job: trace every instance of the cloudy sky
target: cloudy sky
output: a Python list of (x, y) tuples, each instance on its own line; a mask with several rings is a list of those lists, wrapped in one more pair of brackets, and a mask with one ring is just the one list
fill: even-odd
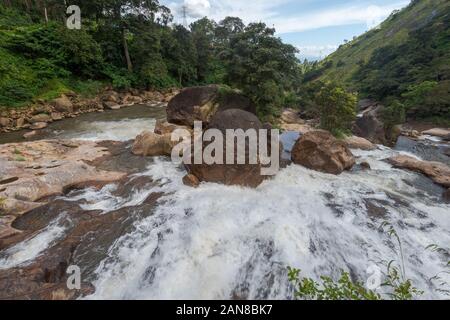
[(186, 5), (188, 16), (188, 23), (199, 18), (206, 16), (218, 21), (227, 16), (239, 16), (247, 23), (261, 21), (276, 28), (278, 35), (288, 43), (295, 45), (300, 49), (302, 58), (316, 59), (321, 58), (334, 51), (346, 39), (351, 39), (355, 36), (361, 34), (377, 25), (382, 21), (394, 10), (399, 9), (409, 4), (410, 0), (160, 0), (161, 3), (169, 7), (175, 17), (175, 21), (179, 23), (183, 22), (181, 6)]

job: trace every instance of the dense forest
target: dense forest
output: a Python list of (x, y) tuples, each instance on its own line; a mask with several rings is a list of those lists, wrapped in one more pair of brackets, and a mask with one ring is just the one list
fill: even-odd
[(35, 99), (51, 99), (68, 90), (90, 93), (108, 82), (117, 90), (132, 88), (160, 89), (177, 86), (182, 87), (217, 83), (227, 85), (242, 90), (255, 101), (264, 116), (276, 114), (284, 98), (297, 82), (299, 69), (295, 47), (285, 44), (275, 36), (275, 30), (262, 23), (245, 25), (241, 19), (230, 17), (218, 22), (203, 18), (191, 24), (189, 28), (172, 24), (173, 18), (169, 10), (156, 1), (120, 0), (75, 0), (70, 3), (81, 8), (82, 30), (71, 30), (66, 27), (66, 7), (63, 1), (39, 1), (18, 0), (14, 1), (2, 1), (0, 8), (0, 68), (2, 75), (0, 82), (0, 106), (22, 106)]

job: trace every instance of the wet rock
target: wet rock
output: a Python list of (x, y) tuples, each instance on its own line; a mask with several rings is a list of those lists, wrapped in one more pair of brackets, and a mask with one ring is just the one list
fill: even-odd
[(450, 141), (450, 129), (439, 128), (435, 128), (433, 129), (432, 129), (425, 131), (422, 132), (422, 135), (428, 135), (438, 137), (448, 141)]
[(17, 119), (16, 122), (16, 126), (17, 128), (21, 128), (25, 125), (26, 121), (24, 117), (21, 117)]
[(368, 151), (375, 150), (377, 147), (372, 143), (366, 139), (360, 137), (352, 136), (351, 137), (347, 137), (344, 141), (349, 149), (357, 149), (366, 150)]
[(307, 122), (300, 117), (300, 113), (296, 110), (292, 109), (285, 109), (282, 113), (280, 121), (280, 126), (283, 131), (287, 131), (298, 132), (303, 134), (309, 131), (313, 130), (313, 128), (309, 125), (305, 123)]
[(369, 163), (365, 161), (361, 163), (360, 166), (363, 170), (371, 170), (371, 167)]
[(51, 115), (51, 119), (54, 121), (58, 121), (63, 119), (63, 117), (61, 113), (57, 112), (52, 112)]
[(157, 120), (154, 132), (159, 135), (172, 134), (175, 130), (180, 129), (191, 131), (193, 130), (190, 127), (177, 125), (175, 124), (169, 123), (165, 121), (161, 120)]
[(421, 135), (420, 132), (416, 130), (402, 129), (401, 135), (405, 137), (408, 137), (412, 139), (418, 139), (420, 136)]
[(380, 204), (378, 200), (368, 199), (364, 199), (364, 200), (366, 207), (368, 216), (375, 219), (385, 219), (389, 211), (385, 208), (386, 204), (387, 203), (381, 203)]
[(386, 141), (383, 122), (379, 118), (379, 112), (384, 107), (376, 105), (370, 107), (361, 115), (358, 118), (353, 129), (356, 136), (362, 137), (367, 139), (374, 143), (379, 144), (386, 144)]
[(30, 139), (35, 137), (38, 133), (38, 132), (34, 130), (29, 132), (28, 132), (23, 135), (24, 138), (26, 139)]
[(41, 113), (43, 114), (38, 114), (33, 116), (30, 120), (30, 121), (32, 124), (44, 122), (51, 122), (52, 120), (52, 118), (47, 114)]
[(12, 237), (17, 235), (21, 233), (20, 231), (16, 229), (11, 226), (13, 222), (16, 218), (15, 216), (6, 216), (0, 215), (0, 239), (3, 239)]
[(443, 186), (450, 189), (450, 167), (440, 162), (422, 161), (412, 157), (400, 155), (388, 159), (388, 162), (396, 168), (405, 169), (421, 173), (432, 179), (435, 183)]
[(314, 130), (314, 128), (307, 124), (283, 124), (282, 123), (281, 128), (285, 131), (297, 132), (303, 134), (308, 132)]
[(48, 123), (44, 122), (35, 122), (37, 123), (33, 123), (30, 127), (31, 130), (40, 130), (46, 128), (48, 125)]
[[(261, 170), (263, 167), (258, 159), (257, 164), (249, 164), (249, 142), (247, 138), (245, 145), (245, 164), (237, 165), (237, 146), (235, 142), (234, 147), (234, 164), (215, 164), (209, 165), (205, 163), (200, 164), (196, 164), (192, 160), (191, 162), (195, 164), (186, 164), (185, 165), (189, 173), (197, 177), (199, 181), (218, 183), (228, 185), (236, 185), (255, 188), (261, 184), (266, 177), (261, 175)], [(217, 129), (225, 135), (227, 129), (242, 129), (245, 131), (252, 129), (258, 130), (263, 129), (263, 125), (254, 114), (242, 110), (234, 109), (230, 109), (216, 114), (211, 120), (208, 129)], [(224, 147), (223, 154), (226, 155), (226, 145), (224, 142)], [(202, 153), (208, 144), (204, 142)], [(270, 139), (268, 149), (270, 153)]]
[(254, 113), (256, 112), (256, 107), (248, 98), (237, 92), (223, 90), (218, 86), (212, 85), (210, 86), (187, 88), (183, 90), (170, 101), (167, 108), (167, 120), (171, 123), (192, 127), (195, 121), (201, 121), (207, 124), (213, 116), (218, 112), (230, 109), (239, 109)]
[(119, 110), (121, 108), (120, 105), (115, 102), (109, 101), (105, 101), (104, 103), (103, 101), (103, 105), (106, 109), (113, 110)]
[(361, 113), (358, 117), (353, 127), (353, 132), (356, 136), (364, 138), (375, 144), (391, 145), (395, 144), (398, 138), (401, 133), (401, 128), (396, 128), (394, 130), (387, 132), (383, 123), (381, 114), (384, 106), (377, 104), (371, 106)]
[(331, 133), (323, 130), (315, 130), (302, 135), (295, 145), (292, 151), (292, 159), (295, 164), (301, 165), (310, 169), (331, 174), (340, 174), (345, 170), (349, 170), (354, 166), (355, 162), (353, 155), (344, 142), (336, 139)]
[(443, 199), (446, 203), (450, 203), (450, 187), (448, 190), (443, 193)]
[(113, 102), (116, 104), (120, 103), (119, 102), (119, 94), (116, 92), (112, 90), (105, 92), (101, 98), (103, 102)]
[[(123, 178), (126, 174), (119, 172), (98, 170), (93, 166), (85, 163), (106, 155), (108, 151), (93, 142), (77, 142), (78, 148), (68, 147), (65, 141), (49, 140), (0, 145), (0, 176), (18, 177), (17, 181), (4, 185), (0, 195), (3, 200), (3, 211), (7, 214), (20, 215), (28, 211), (35, 205), (44, 205), (38, 200), (54, 195), (61, 194), (70, 187), (80, 185), (87, 185), (94, 182), (109, 183)], [(21, 161), (9, 161), (17, 154), (21, 156)]]
[(193, 174), (189, 174), (183, 177), (183, 184), (187, 186), (195, 188), (199, 187), (200, 183), (199, 179), (194, 175)]
[(284, 109), (281, 116), (281, 122), (285, 124), (305, 124), (305, 121), (302, 119), (301, 118), (298, 111), (293, 109)]
[(54, 107), (55, 110), (61, 112), (71, 113), (75, 110), (73, 110), (73, 105), (71, 101), (66, 95), (62, 95), (60, 98), (56, 99), (53, 101)]
[(173, 148), (175, 144), (171, 140), (171, 134), (161, 135), (149, 131), (145, 131), (136, 137), (135, 141), (132, 148), (132, 153), (136, 155), (148, 156), (152, 157), (159, 156), (170, 156)]
[(12, 125), (12, 120), (9, 118), (4, 117), (0, 117), (0, 127), (7, 127)]

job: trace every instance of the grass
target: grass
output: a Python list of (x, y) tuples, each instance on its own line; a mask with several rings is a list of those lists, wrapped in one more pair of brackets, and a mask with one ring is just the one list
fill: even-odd
[(26, 160), (26, 158), (20, 155), (17, 155), (14, 159), (14, 161), (21, 162), (25, 162)]
[(16, 148), (13, 150), (13, 154), (18, 155), (22, 155), (22, 152)]

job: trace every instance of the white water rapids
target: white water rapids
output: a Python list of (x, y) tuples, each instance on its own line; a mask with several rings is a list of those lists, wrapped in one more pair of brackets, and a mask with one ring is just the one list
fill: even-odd
[[(382, 261), (401, 260), (397, 242), (379, 229), (384, 220), (391, 223), (401, 239), (407, 278), (411, 279), (415, 286), (425, 291), (423, 298), (448, 298), (437, 290), (437, 283), (429, 280), (445, 269), (448, 257), (426, 250), (427, 246), (434, 244), (447, 248), (450, 243), (450, 206), (442, 203), (436, 194), (426, 189), (434, 184), (417, 174), (393, 168), (383, 160), (398, 152), (381, 146), (377, 151), (354, 151), (359, 162), (368, 161), (373, 170), (347, 172), (337, 176), (319, 173), (294, 165), (281, 170), (275, 177), (265, 182), (257, 190), (203, 183), (197, 190), (181, 184), (185, 172), (167, 159), (156, 159), (141, 175), (149, 176), (159, 183), (154, 187), (132, 194), (126, 199), (118, 198), (111, 193), (116, 186), (111, 184), (100, 190), (88, 189), (69, 200), (85, 199), (84, 210), (101, 210), (106, 214), (121, 207), (139, 205), (153, 192), (165, 192), (154, 213), (134, 222), (134, 230), (118, 238), (108, 250), (108, 257), (99, 264), (94, 276), (96, 292), (87, 299), (281, 299), (292, 298), (292, 288), (287, 280), (286, 266), (301, 268), (302, 275), (318, 279), (322, 275), (338, 277), (341, 270), (349, 271), (353, 278), (364, 283), (370, 275), (366, 272), (371, 265), (378, 265), (385, 271)], [(367, 207), (368, 201), (375, 207), (386, 209), (386, 214), (377, 217), (370, 216)], [(109, 130), (109, 136), (119, 135), (123, 128)], [(42, 253), (41, 244), (27, 249)], [(6, 264), (13, 267), (19, 263), (10, 259)], [(45, 232), (54, 234), (50, 225)], [(47, 240), (49, 245), (55, 240), (54, 236)], [(5, 266), (5, 261), (0, 261), (0, 266)]]

